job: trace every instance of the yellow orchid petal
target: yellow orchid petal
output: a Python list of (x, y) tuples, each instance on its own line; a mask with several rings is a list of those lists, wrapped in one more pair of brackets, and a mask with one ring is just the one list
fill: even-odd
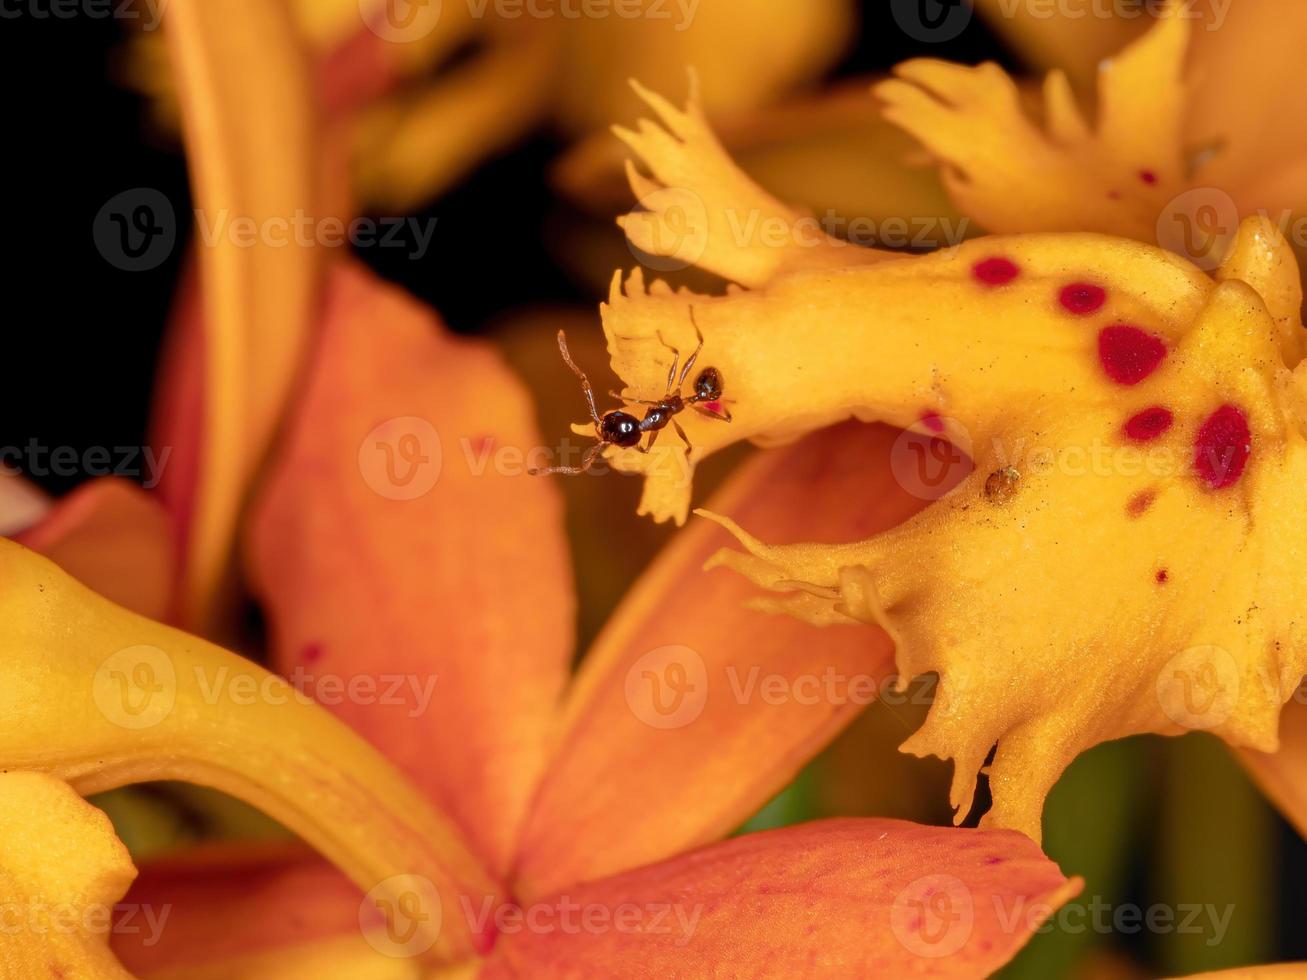
[(1050, 7), (1018, 0), (971, 0), (972, 5), (989, 26), (1019, 55), (1024, 63), (1041, 71), (1062, 70), (1076, 87), (1091, 88), (1100, 62), (1125, 46), (1152, 22), (1144, 5), (1134, 8), (1115, 4), (1108, 9), (1092, 0), (1064, 0)]
[[(201, 433), (198, 479), (186, 555), (182, 622), (202, 628), (230, 573), (236, 524), (251, 481), (267, 449), (294, 376), (309, 327), (321, 246), (294, 244), (290, 223), (314, 214), (317, 168), (309, 62), (285, 0), (233, 0), (224, 4), (181, 0), (168, 6), (165, 27), (180, 102), (194, 198), (199, 217), (201, 317), (204, 333)], [(252, 244), (240, 229), (256, 228)]]
[[(494, 896), (497, 888), (475, 862), (451, 822), (436, 811), (379, 753), (282, 679), (212, 644), (123, 610), (76, 582), (51, 562), (11, 542), (0, 542), (0, 571), (6, 584), (0, 603), (4, 632), (0, 647), (0, 716), (8, 721), (0, 736), (0, 768), (44, 771), (60, 777), (86, 795), (146, 780), (178, 780), (210, 786), (253, 804), (298, 833), (360, 885), (383, 896), (412, 891), (417, 880), (449, 909), (458, 894)], [(450, 914), (433, 948), (445, 954), (464, 953), (478, 943), (459, 917)]]
[(1190, 27), (1175, 6), (1148, 33), (1098, 69), (1098, 115), (1093, 125), (1082, 116), (1064, 74), (1051, 72), (1043, 88), (1043, 128), (1026, 113), (1016, 83), (993, 62), (970, 68), (932, 59), (912, 60), (896, 67), (896, 77), (875, 87), (887, 118), (913, 135), (945, 165), (943, 179), (957, 207), (992, 232), (1024, 232), (1046, 230), (1101, 231), (1154, 241), (1159, 216), (1184, 182), (1183, 123), (1187, 105), (1181, 71)]
[[(900, 527), (860, 544), (768, 547), (733, 527), (754, 558), (727, 560), (757, 583), (789, 595), (771, 605), (819, 624), (849, 618), (882, 624), (896, 639), (900, 675), (938, 671), (941, 693), (924, 727), (904, 748), (956, 760), (952, 800), (965, 814), (978, 772), (995, 744), (988, 823), (1038, 836), (1043, 797), (1066, 765), (1083, 748), (1128, 734), (1206, 728), (1232, 744), (1274, 751), (1279, 710), (1307, 669), (1307, 637), (1296, 613), (1297, 486), (1307, 477), (1307, 378), (1291, 340), (1250, 283), (1262, 286), (1285, 317), (1285, 285), (1298, 277), (1290, 250), (1264, 219), (1248, 219), (1240, 234), (1276, 245), (1262, 251), (1238, 242), (1215, 281), (1167, 252), (1125, 240), (1085, 235), (1033, 235), (978, 240), (949, 251), (861, 268), (790, 275), (761, 290), (709, 299), (656, 290), (612, 303), (605, 318), (616, 371), (636, 390), (654, 386), (662, 369), (657, 332), (683, 343), (691, 303), (705, 338), (700, 363), (720, 369), (735, 420), (690, 419), (695, 459), (740, 438), (782, 439), (851, 415), (914, 428), (921, 438), (946, 437), (970, 450), (976, 470), (951, 494)], [(621, 469), (645, 467), (647, 504), (673, 517), (689, 497), (684, 451), (672, 446), (673, 467), (626, 451), (610, 456)], [(931, 448), (921, 445), (917, 460), (908, 452), (902, 479), (919, 480)]]
[(651, 171), (652, 178), (641, 174), (634, 164), (627, 164), (628, 178), (639, 205), (618, 222), (634, 247), (674, 263), (670, 269), (694, 265), (746, 286), (759, 287), (784, 272), (876, 262), (886, 254), (852, 247), (829, 236), (815, 218), (788, 207), (761, 188), (731, 159), (709, 126), (698, 96), (697, 85), (693, 85), (686, 109), (682, 110), (635, 82), (632, 86), (658, 117), (658, 122), (643, 119), (635, 130), (618, 126), (613, 130)]
[(630, 115), (639, 105), (621, 83), (633, 75), (661, 92), (684, 85), (686, 65), (697, 68), (703, 76), (704, 107), (711, 113), (763, 106), (799, 85), (815, 78), (836, 59), (852, 33), (856, 5), (848, 0), (707, 0), (638, 0), (619, 16), (581, 18), (567, 21), (564, 37), (564, 76), (557, 115), (568, 132), (586, 132)]
[(173, 548), (167, 517), (160, 502), (132, 483), (121, 478), (107, 477), (88, 482), (57, 502), (43, 521), (14, 537), (16, 541), (55, 561), (60, 567), (107, 598), (149, 618), (162, 619), (167, 615), (172, 598)]
[[(862, 244), (883, 243), (887, 246), (921, 248), (934, 244), (955, 243), (965, 236), (969, 223), (959, 216), (944, 192), (934, 167), (905, 162), (916, 147), (911, 138), (873, 111), (868, 81), (846, 82), (809, 97), (794, 99), (759, 111), (714, 118), (714, 126), (724, 146), (743, 171), (777, 199), (793, 203), (822, 217), (833, 216), (837, 236)], [(628, 208), (631, 190), (623, 171), (625, 147), (606, 131), (576, 143), (555, 166), (552, 179), (563, 193), (593, 212), (606, 216)]]
[(4, 936), (0, 949), (0, 974), (8, 978), (60, 977), (69, 980), (132, 980), (107, 946), (116, 905), (137, 873), (125, 848), (115, 835), (107, 817), (58, 780), (38, 773), (0, 773), (0, 906)]

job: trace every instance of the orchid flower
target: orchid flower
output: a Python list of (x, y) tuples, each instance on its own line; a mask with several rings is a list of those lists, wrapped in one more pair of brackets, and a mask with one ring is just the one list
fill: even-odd
[[(659, 520), (686, 519), (693, 468), (703, 457), (736, 441), (783, 442), (849, 417), (898, 425), (924, 454), (945, 440), (968, 449), (975, 471), (956, 470), (937, 503), (894, 530), (851, 544), (771, 546), (732, 519), (718, 516), (752, 554), (715, 557), (781, 597), (757, 604), (817, 624), (877, 623), (894, 638), (901, 677), (937, 670), (942, 694), (906, 750), (955, 760), (952, 802), (965, 817), (981, 767), (987, 767), (994, 802), (982, 825), (1017, 828), (1039, 840), (1043, 798), (1070, 760), (1090, 745), (1131, 734), (1206, 729), (1262, 759), (1276, 759), (1280, 711), (1307, 670), (1295, 599), (1293, 490), (1303, 463), (1301, 286), (1292, 251), (1269, 220), (1251, 217), (1212, 276), (1164, 250), (1123, 239), (1083, 234), (994, 236), (921, 258), (852, 248), (822, 237), (779, 245), (736, 235), (742, 214), (794, 227), (803, 217), (753, 184), (729, 159), (693, 102), (685, 112), (645, 92), (661, 123), (620, 132), (652, 174), (630, 169), (633, 191), (651, 206), (622, 220), (638, 247), (696, 264), (738, 284), (720, 298), (673, 290), (640, 274), (616, 279), (603, 317), (614, 369), (632, 400), (658, 390), (671, 346), (688, 346), (697, 324), (704, 338), (700, 362), (718, 367), (734, 402), (732, 424), (694, 417), (685, 423), (692, 451), (672, 441), (648, 451), (608, 449), (610, 463), (646, 477), (641, 509)], [(1294, 814), (1292, 783), (1271, 793)], [(1119, 640), (1122, 622), (1140, 624), (1131, 643)]]
[[(687, 530), (635, 589), (569, 683), (570, 579), (555, 486), (495, 464), (476, 470), (462, 446), (527, 449), (536, 443), (525, 396), (485, 345), (451, 338), (414, 302), (347, 265), (332, 272), (309, 378), (248, 528), (251, 575), (273, 623), (272, 662), (295, 686), (218, 647), (115, 605), (17, 543), (0, 548), (6, 583), (4, 780), (7, 901), (89, 913), (117, 902), (135, 872), (99, 814), (73, 797), (140, 780), (179, 779), (214, 786), (258, 806), (301, 835), (342, 872), (298, 853), (225, 849), (144, 869), (132, 906), (176, 908), (157, 945), (118, 934), (124, 968), (139, 976), (297, 976), (328, 960), (406, 977), (389, 957), (404, 951), (491, 977), (605, 972), (652, 977), (730, 962), (754, 976), (840, 976), (873, 963), (899, 973), (920, 967), (966, 976), (992, 971), (1075, 889), (1023, 836), (1007, 831), (940, 830), (875, 819), (817, 823), (713, 844), (767, 800), (857, 709), (856, 705), (733, 698), (731, 678), (752, 666), (791, 680), (827, 669), (879, 675), (888, 669), (888, 647), (870, 627), (818, 648), (808, 626), (730, 610), (748, 588), (726, 576), (704, 589), (694, 572), (716, 544), (709, 524)], [(839, 429), (753, 461), (715, 503), (741, 520), (791, 530), (797, 501), (819, 502), (805, 473), (840, 440), (885, 453), (885, 431)], [(111, 975), (102, 931), (30, 930), (11, 951), (12, 961)], [(615, 917), (620, 909), (679, 909), (698, 918), (686, 930), (517, 928), (514, 907), (532, 922), (571, 905)], [(885, 493), (883, 470), (849, 466), (819, 482), (832, 532), (856, 526), (836, 504), (853, 496), (878, 498), (887, 524), (917, 506), (911, 496)], [(938, 902), (940, 889), (972, 910), (966, 939), (944, 956), (917, 933), (936, 930), (912, 902)], [(330, 713), (307, 698), (333, 678), (350, 689), (391, 678), (410, 682), (395, 696), (351, 694)], [(22, 846), (36, 812), (55, 821)], [(1005, 909), (1040, 909), (1013, 928)], [(55, 864), (36, 842), (50, 839), (64, 856)], [(419, 412), (432, 428), (403, 429)]]

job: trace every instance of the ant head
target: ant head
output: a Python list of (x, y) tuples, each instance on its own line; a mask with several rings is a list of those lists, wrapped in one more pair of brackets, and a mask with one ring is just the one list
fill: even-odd
[(603, 416), (600, 427), (600, 435), (603, 442), (626, 448), (631, 448), (639, 444), (642, 434), (639, 427), (639, 421), (633, 416), (623, 411), (612, 411)]
[(694, 382), (694, 397), (696, 401), (704, 402), (720, 400), (723, 393), (723, 381), (720, 373), (715, 367), (708, 367), (699, 373)]

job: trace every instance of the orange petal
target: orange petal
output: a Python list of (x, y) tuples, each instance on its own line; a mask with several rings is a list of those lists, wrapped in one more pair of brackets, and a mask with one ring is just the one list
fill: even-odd
[(938, 829), (887, 819), (845, 819), (819, 822), (743, 836), (667, 862), (582, 885), (524, 905), (520, 919), (501, 911), (495, 954), (480, 975), (485, 980), (620, 976), (627, 980), (696, 976), (733, 976), (787, 980), (865, 976), (979, 977), (988, 975), (1008, 961), (1046, 919), (1081, 889), (1080, 879), (1067, 880), (1033, 843), (1017, 833)]
[[(717, 529), (698, 521), (679, 535), (639, 582), (586, 657), (566, 707), (565, 736), (533, 808), (517, 869), (519, 890), (532, 896), (637, 866), (722, 837), (744, 821), (774, 794), (871, 699), (892, 669), (892, 645), (879, 629), (852, 626), (827, 632), (738, 608), (748, 592), (728, 575), (699, 571), (723, 539)], [(715, 499), (715, 505), (764, 524), (781, 537), (812, 535), (830, 541), (893, 525), (919, 509), (922, 502), (901, 490), (885, 464), (895, 437), (890, 429), (847, 424), (814, 434), (793, 447), (755, 456)]]
[(0, 907), (3, 911), (0, 970), (6, 978), (94, 978), (98, 980), (131, 980), (108, 948), (112, 911), (136, 873), (125, 847), (118, 840), (107, 817), (58, 780), (35, 773), (0, 773)]
[[(178, 780), (212, 787), (249, 802), (300, 835), (364, 888), (393, 899), (411, 890), (417, 875), (445, 908), (452, 908), (459, 894), (494, 895), (497, 887), (468, 851), (455, 827), (362, 739), (283, 680), (220, 647), (126, 611), (83, 587), (51, 562), (12, 542), (0, 540), (0, 625), (0, 718), (0, 769), (48, 772), (65, 780), (85, 796), (140, 781)], [(479, 941), (447, 920), (437, 936), (423, 933), (440, 954), (454, 956), (468, 952)]]
[(1192, 5), (1202, 19), (1192, 30), (1191, 76), (1193, 80), (1192, 105), (1187, 136), (1197, 148), (1216, 150), (1200, 175), (1202, 183), (1230, 190), (1245, 208), (1279, 208), (1299, 205), (1307, 200), (1307, 182), (1300, 173), (1293, 199), (1259, 200), (1252, 191), (1266, 184), (1268, 173), (1300, 160), (1307, 151), (1307, 134), (1303, 127), (1286, 121), (1296, 118), (1302, 66), (1300, 46), (1294, 42), (1307, 32), (1307, 7), (1301, 4), (1237, 3)]
[(395, 951), (382, 931), (372, 931), (371, 908), (363, 892), (340, 872), (307, 849), (296, 845), (212, 845), (145, 865), (126, 897), (125, 910), (131, 917), (122, 919), (113, 939), (114, 951), (133, 972), (154, 978), (176, 976), (199, 980), (206, 978), (343, 977), (360, 980), (388, 980), (423, 976), (418, 960), (387, 955)]
[(172, 595), (173, 551), (167, 518), (159, 501), (129, 481), (108, 476), (88, 482), (57, 502), (42, 522), (14, 537), (22, 544), (50, 558), (71, 575), (109, 599), (149, 618), (162, 619), (167, 613)]
[[(317, 176), (314, 137), (315, 125), (308, 60), (285, 0), (234, 0), (218, 5), (198, 0), (181, 0), (168, 6), (165, 27), (180, 101), (195, 203), (199, 219), (201, 320), (204, 326), (202, 431), (195, 510), (187, 544), (182, 621), (203, 626), (228, 575), (237, 521), (251, 480), (266, 451), (298, 365), (310, 321), (321, 245), (297, 245), (287, 224), (313, 214)], [(259, 228), (252, 245), (243, 238), (236, 221)]]
[(51, 506), (50, 498), (37, 486), (19, 473), (0, 465), (0, 535), (13, 536), (33, 526), (47, 514)]
[(491, 867), (504, 867), (530, 793), (545, 762), (555, 706), (572, 657), (572, 581), (557, 490), (550, 481), (526, 475), (527, 456), (539, 443), (529, 402), (519, 384), (486, 345), (453, 338), (421, 305), (358, 268), (342, 265), (332, 273), (319, 349), (297, 414), (253, 517), (250, 538), (252, 579), (272, 618), (275, 664), (287, 676), (338, 682), (372, 684), (372, 697), (332, 697), (332, 710), (382, 750), (458, 820)]
[(1278, 750), (1270, 753), (1241, 748), (1234, 750), (1264, 793), (1275, 803), (1287, 820), (1295, 826), (1301, 835), (1307, 838), (1307, 703), (1301, 700), (1307, 689), (1300, 687), (1294, 697), (1285, 704), (1280, 716)]

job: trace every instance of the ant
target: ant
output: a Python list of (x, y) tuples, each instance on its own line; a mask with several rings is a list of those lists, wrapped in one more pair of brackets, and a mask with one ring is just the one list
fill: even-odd
[[(618, 392), (609, 391), (611, 397), (648, 407), (642, 420), (623, 410), (611, 411), (600, 417), (591, 385), (585, 373), (572, 359), (562, 330), (557, 334), (560, 351), (566, 364), (579, 378), (595, 427), (598, 442), (587, 450), (579, 467), (556, 467), (530, 470), (531, 475), (567, 474), (576, 475), (587, 471), (609, 445), (625, 448), (637, 448), (640, 453), (649, 453), (662, 429), (671, 424), (690, 452), (694, 449), (684, 430), (674, 417), (690, 406), (708, 417), (730, 422), (733, 418), (722, 402), (723, 383), (720, 372), (715, 367), (706, 367), (695, 377), (692, 394), (682, 396), (681, 392), (703, 346), (703, 337), (691, 309), (690, 317), (699, 343), (677, 374), (680, 352), (659, 335), (659, 340), (674, 354), (664, 395), (661, 400), (624, 399)], [(641, 439), (648, 432), (648, 444), (639, 446)]]

